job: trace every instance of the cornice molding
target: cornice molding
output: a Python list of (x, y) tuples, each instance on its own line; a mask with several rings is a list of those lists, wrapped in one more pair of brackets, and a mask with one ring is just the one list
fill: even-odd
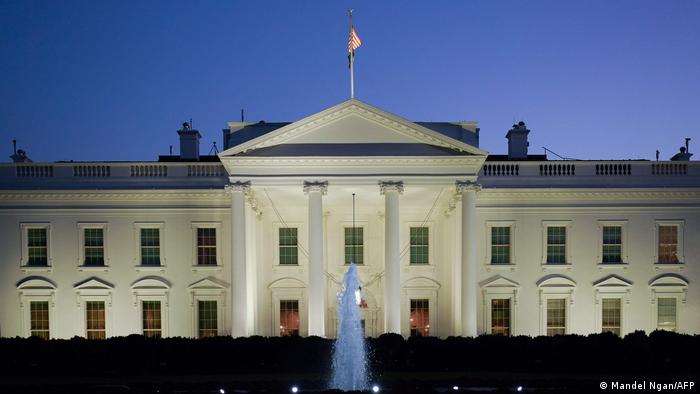
[(641, 190), (637, 189), (627, 190), (615, 189), (617, 190), (604, 190), (606, 188), (577, 190), (569, 188), (563, 189), (544, 189), (515, 190), (493, 189), (483, 188), (479, 194), (480, 200), (517, 199), (540, 199), (544, 198), (577, 199), (646, 199), (650, 200), (674, 198), (681, 199), (700, 199), (700, 189), (696, 190), (671, 190), (667, 189), (649, 190)]
[(399, 164), (427, 164), (450, 165), (481, 164), (484, 160), (484, 157), (474, 156), (447, 157), (426, 156), (426, 157), (417, 156), (373, 157), (355, 156), (327, 157), (250, 157), (235, 156), (231, 157), (222, 157), (222, 161), (232, 166), (278, 166), (282, 165), (325, 166), (329, 164), (343, 165), (347, 164), (354, 165)]

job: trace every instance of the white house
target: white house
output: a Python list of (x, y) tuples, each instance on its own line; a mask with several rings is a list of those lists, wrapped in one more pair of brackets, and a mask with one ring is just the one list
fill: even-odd
[(76, 337), (98, 338), (139, 333), (152, 336), (275, 335), (336, 335), (335, 298), (348, 263), (355, 261), (362, 281), (362, 313), (366, 335), (394, 332), (406, 335), (547, 335), (609, 331), (622, 335), (637, 330), (663, 329), (700, 334), (700, 166), (684, 151), (669, 161), (554, 161), (527, 152), (528, 128), (521, 122), (508, 131), (508, 155), (491, 155), (478, 148), (479, 132), (476, 123), (422, 123), (409, 121), (353, 98), (293, 123), (229, 123), (223, 134), (226, 149), (217, 156), (199, 156), (199, 132), (186, 125), (179, 131), (181, 156), (162, 156), (158, 162), (31, 162), (21, 150), (13, 155), (14, 163), (0, 165), (0, 336)]

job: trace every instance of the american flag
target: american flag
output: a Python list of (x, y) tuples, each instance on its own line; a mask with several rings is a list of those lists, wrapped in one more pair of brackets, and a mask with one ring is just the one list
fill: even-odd
[(350, 30), (348, 44), (348, 53), (354, 55), (354, 51), (361, 46), (362, 43), (354, 28), (354, 26), (352, 26)]

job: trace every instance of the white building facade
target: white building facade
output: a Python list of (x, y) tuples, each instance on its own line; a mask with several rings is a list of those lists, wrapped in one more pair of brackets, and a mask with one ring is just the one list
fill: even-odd
[(199, 133), (185, 126), (180, 132), (181, 156), (162, 157), (159, 162), (33, 163), (21, 158), (0, 168), (0, 336), (84, 337), (95, 338), (130, 335), (201, 337), (215, 335), (313, 335), (334, 337), (336, 328), (335, 298), (348, 263), (355, 262), (363, 285), (361, 306), (366, 336), (388, 333), (437, 336), (586, 334), (610, 330), (620, 335), (639, 330), (663, 329), (700, 334), (700, 166), (689, 160), (659, 161), (554, 161), (527, 153), (527, 128), (521, 123), (508, 132), (509, 155), (491, 155), (479, 149), (476, 123), (415, 123), (352, 99), (293, 123), (279, 124), (231, 122), (224, 132), (225, 150), (216, 157), (199, 156)]

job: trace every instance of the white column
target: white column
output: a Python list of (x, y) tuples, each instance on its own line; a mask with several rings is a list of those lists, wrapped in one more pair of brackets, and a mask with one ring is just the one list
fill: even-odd
[(399, 196), (403, 191), (403, 182), (380, 182), (380, 192), (385, 198), (385, 266), (384, 289), (384, 328), (386, 333), (394, 333), (401, 334), (400, 259), (400, 253), (399, 230), (400, 226), (399, 215)]
[(467, 337), (475, 337), (477, 333), (477, 265), (476, 208), (476, 194), (480, 189), (480, 185), (474, 182), (468, 181), (462, 182), (458, 181), (456, 184), (457, 192), (461, 194), (462, 198), (462, 208), (461, 227), (462, 233), (461, 246), (462, 250), (461, 257), (461, 266), (462, 270), (461, 283), (461, 335)]
[(316, 336), (325, 337), (326, 284), (324, 261), (323, 222), (323, 214), (322, 197), (327, 191), (327, 182), (304, 182), (304, 192), (308, 195), (309, 267), (308, 306), (308, 332), (309, 336)]
[(246, 245), (246, 234), (245, 207), (246, 193), (248, 193), (250, 188), (250, 182), (236, 182), (226, 186), (226, 190), (232, 195), (231, 208), (231, 258), (232, 262), (231, 273), (232, 294), (231, 311), (232, 330), (231, 335), (234, 337), (248, 336), (247, 323)]

